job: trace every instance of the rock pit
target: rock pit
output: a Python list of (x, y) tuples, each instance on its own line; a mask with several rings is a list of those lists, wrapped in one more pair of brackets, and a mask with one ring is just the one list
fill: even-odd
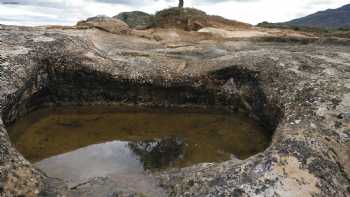
[(152, 175), (157, 183), (164, 191), (164, 196), (350, 196), (350, 120), (348, 116), (350, 109), (350, 46), (344, 44), (325, 42), (318, 38), (310, 42), (281, 42), (277, 39), (266, 40), (262, 39), (222, 40), (209, 39), (194, 42), (180, 41), (168, 43), (132, 35), (116, 35), (96, 29), (56, 29), (4, 26), (0, 26), (0, 109), (1, 113), (0, 134), (0, 196), (67, 196), (126, 195), (143, 196), (132, 191), (119, 190), (117, 183), (108, 177), (97, 178), (83, 185), (70, 189), (59, 180), (51, 178), (34, 168), (11, 144), (5, 126), (33, 110), (44, 105), (61, 105), (124, 104), (167, 107), (176, 106), (215, 106), (232, 111), (240, 111), (248, 114), (273, 133), (273, 141), (268, 150), (244, 160), (233, 159), (227, 162), (202, 164), (180, 169), (174, 169)]

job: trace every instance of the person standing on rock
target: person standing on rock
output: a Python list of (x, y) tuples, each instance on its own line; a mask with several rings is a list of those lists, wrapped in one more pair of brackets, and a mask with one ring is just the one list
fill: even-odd
[(177, 7), (182, 8), (183, 8), (184, 4), (184, 0), (179, 0), (179, 6)]

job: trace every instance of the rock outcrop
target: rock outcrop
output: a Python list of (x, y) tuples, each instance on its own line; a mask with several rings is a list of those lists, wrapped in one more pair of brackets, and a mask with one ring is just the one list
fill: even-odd
[(126, 34), (130, 33), (130, 30), (128, 25), (122, 21), (117, 19), (105, 16), (95, 16), (97, 17), (93, 17), (86, 19), (88, 20), (80, 21), (78, 22), (76, 26), (79, 30), (80, 29), (96, 28), (109, 32), (109, 33), (120, 34)]
[(184, 30), (189, 31), (196, 31), (203, 28), (207, 27), (220, 28), (229, 30), (247, 28), (252, 27), (249, 24), (233, 20), (229, 20), (219, 16), (208, 15), (203, 11), (191, 8), (170, 8), (157, 12), (154, 18), (155, 23), (155, 27), (166, 28), (175, 28)]
[[(273, 38), (259, 37), (240, 39), (216, 39), (209, 37), (199, 40), (184, 38), (184, 34), (178, 34), (178, 40), (171, 43), (132, 35), (119, 35), (128, 29), (124, 24), (119, 29), (109, 24), (120, 24), (112, 19), (103, 20), (106, 25), (95, 25), (94, 19), (83, 22), (77, 26), (98, 27), (82, 29), (48, 29), (41, 27), (30, 27), (0, 26), (0, 196), (110, 196), (124, 194), (143, 195), (122, 188), (110, 177), (97, 178), (83, 185), (70, 188), (59, 180), (49, 177), (37, 170), (12, 146), (5, 127), (20, 117), (41, 106), (60, 104), (114, 104), (123, 103), (147, 106), (213, 106), (234, 112), (241, 111), (248, 114), (273, 133), (273, 142), (266, 151), (242, 161), (235, 159), (220, 163), (201, 164), (181, 169), (176, 169), (149, 174), (166, 192), (158, 196), (334, 196), (338, 197), (350, 196), (350, 44), (345, 40), (338, 41), (315, 38)], [(197, 29), (203, 21), (199, 18), (198, 24), (194, 21), (179, 24), (182, 28)], [(197, 38), (201, 33), (193, 32), (190, 36)]]
[(258, 37), (267, 36), (268, 34), (268, 33), (255, 30), (252, 29), (246, 30), (230, 31), (223, 29), (216, 28), (210, 27), (206, 27), (199, 30), (197, 32), (208, 33), (214, 36), (225, 38), (232, 38), (239, 37), (237, 38), (250, 37)]
[(129, 25), (129, 27), (134, 29), (141, 30), (147, 29), (153, 27), (154, 25), (154, 16), (140, 11), (134, 11), (132, 12), (122, 12), (112, 18), (115, 18), (124, 21), (125, 23)]
[(208, 19), (206, 13), (202, 11), (190, 8), (170, 8), (157, 12), (155, 16), (155, 24), (157, 27), (166, 28), (177, 28), (182, 29), (188, 31), (195, 31), (207, 26), (208, 26)]

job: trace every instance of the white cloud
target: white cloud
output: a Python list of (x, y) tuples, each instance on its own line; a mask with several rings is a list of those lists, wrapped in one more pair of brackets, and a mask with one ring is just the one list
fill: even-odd
[(324, 10), (330, 8), (337, 8), (350, 2), (347, 0), (258, 0), (256, 1), (228, 1), (216, 4), (211, 5), (199, 6), (197, 8), (201, 9), (211, 14), (218, 14), (225, 17), (242, 21), (254, 24), (264, 21), (277, 22), (281, 22), (304, 16), (311, 14), (320, 10)]
[[(0, 23), (4, 24), (27, 25), (43, 25), (52, 24), (73, 25), (78, 21), (89, 17), (101, 14), (112, 16), (124, 11), (139, 10), (145, 11), (151, 13), (166, 8), (177, 5), (177, 0), (0, 0)], [(277, 22), (287, 21), (292, 19), (310, 14), (320, 10), (331, 8), (336, 8), (348, 3), (348, 0), (189, 0), (185, 1), (186, 6), (201, 9), (210, 14), (220, 15), (224, 17), (254, 24), (264, 21)]]

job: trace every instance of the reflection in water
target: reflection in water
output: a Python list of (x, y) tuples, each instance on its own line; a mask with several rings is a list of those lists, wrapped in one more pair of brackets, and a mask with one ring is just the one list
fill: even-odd
[(45, 159), (35, 164), (40, 169), (47, 173), (49, 176), (63, 179), (72, 184), (76, 184), (90, 179), (94, 177), (101, 177), (106, 176), (112, 173), (119, 174), (137, 174), (143, 172), (143, 166), (138, 156), (133, 153), (128, 147), (128, 142), (115, 141), (95, 145), (91, 145), (74, 151)]
[(161, 139), (147, 140), (143, 141), (131, 142), (128, 143), (129, 148), (137, 155), (139, 156), (141, 161), (143, 164), (145, 169), (161, 169), (169, 166), (175, 161), (181, 157), (184, 151), (184, 141), (177, 137), (168, 137), (170, 138)]
[(142, 174), (145, 169), (154, 169), (167, 167), (171, 163), (181, 157), (183, 146), (183, 141), (177, 138), (167, 138), (165, 139), (149, 140), (145, 141), (131, 142), (115, 141), (88, 146), (74, 151), (50, 157), (39, 162), (35, 163), (37, 167), (47, 173), (50, 177), (54, 177), (66, 180), (69, 184), (74, 185), (88, 180), (95, 177), (103, 177), (111, 174), (126, 175), (134, 174), (132, 175)]
[(182, 167), (204, 162), (218, 162), (228, 160), (233, 156), (244, 159), (263, 150), (269, 145), (270, 136), (265, 132), (253, 121), (244, 116), (235, 114), (223, 114), (203, 111), (193, 112), (174, 110), (166, 111), (158, 109), (123, 108), (99, 107), (57, 107), (38, 110), (19, 120), (13, 125), (8, 128), (11, 139), (15, 146), (25, 157), (51, 176), (60, 177), (75, 183), (97, 176), (105, 176), (109, 174), (117, 174), (140, 175), (146, 170), (164, 169), (170, 167)]

